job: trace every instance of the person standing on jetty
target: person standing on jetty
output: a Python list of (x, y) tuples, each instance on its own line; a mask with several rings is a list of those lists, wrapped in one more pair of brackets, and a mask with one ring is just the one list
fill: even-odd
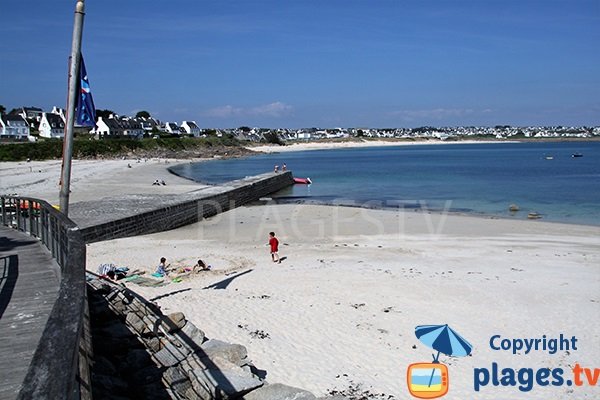
[(270, 251), (273, 262), (282, 263), (278, 254), (278, 246), (279, 242), (277, 238), (275, 237), (275, 233), (270, 231), (269, 235), (269, 239)]

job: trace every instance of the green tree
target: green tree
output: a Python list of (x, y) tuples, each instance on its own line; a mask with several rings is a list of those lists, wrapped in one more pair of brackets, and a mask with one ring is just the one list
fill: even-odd
[(0, 105), (0, 114), (2, 114), (6, 113), (6, 109), (4, 105)]
[(151, 118), (151, 116), (149, 112), (143, 110), (136, 113), (135, 118), (147, 118), (145, 119)]
[(96, 116), (97, 118), (101, 117), (107, 119), (105, 118), (109, 118), (111, 114), (116, 114), (114, 111), (106, 109), (105, 110), (101, 109), (96, 109)]
[(276, 132), (272, 131), (269, 131), (263, 134), (263, 140), (268, 143), (277, 144), (281, 146), (285, 145), (284, 143)]

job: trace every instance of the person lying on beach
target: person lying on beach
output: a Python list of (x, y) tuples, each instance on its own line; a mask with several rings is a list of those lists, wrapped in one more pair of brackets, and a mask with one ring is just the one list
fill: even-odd
[(205, 264), (200, 258), (197, 263), (192, 269), (193, 272), (196, 273), (203, 271), (210, 271), (211, 267), (212, 266)]
[(114, 281), (116, 282), (117, 280), (116, 272), (114, 271), (108, 271), (107, 274), (103, 275), (101, 275), (101, 277), (109, 280)]
[(126, 267), (117, 267), (113, 264), (101, 264), (97, 270), (97, 274), (106, 279), (114, 281), (125, 278), (129, 269)]
[(108, 264), (100, 264), (98, 268), (97, 269), (97, 274), (101, 276), (105, 275), (109, 275), (107, 274), (112, 271), (113, 273), (116, 269), (116, 267), (115, 265), (111, 263), (106, 263)]

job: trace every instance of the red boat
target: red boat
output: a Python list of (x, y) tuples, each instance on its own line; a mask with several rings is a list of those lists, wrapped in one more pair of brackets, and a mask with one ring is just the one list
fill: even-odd
[(297, 184), (310, 184), (313, 182), (309, 179), (311, 178), (298, 178), (294, 177), (294, 183)]

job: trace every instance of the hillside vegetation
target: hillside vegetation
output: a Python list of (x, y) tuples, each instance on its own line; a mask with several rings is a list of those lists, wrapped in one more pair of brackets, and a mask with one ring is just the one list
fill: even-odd
[[(229, 156), (244, 154), (250, 151), (243, 147), (239, 141), (231, 137), (218, 137), (214, 136), (205, 138), (166, 138), (134, 140), (130, 139), (96, 140), (75, 138), (73, 148), (73, 158), (112, 158), (125, 156), (130, 157), (170, 157), (174, 158), (209, 157), (216, 155)], [(45, 140), (33, 143), (9, 143), (0, 145), (0, 161), (14, 161), (58, 159), (62, 157), (63, 145), (63, 140)]]

